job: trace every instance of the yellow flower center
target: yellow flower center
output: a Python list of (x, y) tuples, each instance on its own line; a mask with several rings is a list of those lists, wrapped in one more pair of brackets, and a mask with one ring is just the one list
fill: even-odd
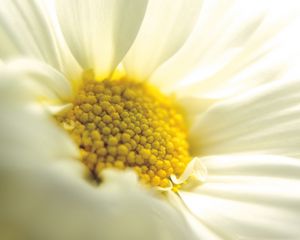
[(98, 81), (89, 79), (84, 81), (74, 100), (72, 109), (57, 118), (60, 123), (70, 134), (80, 149), (82, 161), (89, 169), (91, 173), (97, 180), (101, 180), (101, 173), (103, 169), (114, 167), (118, 169), (132, 168), (138, 175), (141, 181), (151, 186), (168, 187), (173, 185), (170, 176), (173, 174), (178, 177), (182, 174), (191, 158), (188, 151), (187, 132), (183, 118), (171, 97), (164, 96), (158, 89), (144, 82), (136, 82), (125, 78), (120, 80), (110, 80)]

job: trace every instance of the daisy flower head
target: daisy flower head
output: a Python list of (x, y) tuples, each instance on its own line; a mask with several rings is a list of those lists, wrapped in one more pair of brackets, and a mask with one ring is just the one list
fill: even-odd
[(296, 1), (172, 0), (34, 0), (30, 1), (2, 0), (0, 11), (0, 141), (0, 180), (0, 237), (4, 239), (193, 239), (215, 240), (236, 239), (299, 239), (300, 187), (300, 111), (299, 38), (298, 33), (300, 8)]

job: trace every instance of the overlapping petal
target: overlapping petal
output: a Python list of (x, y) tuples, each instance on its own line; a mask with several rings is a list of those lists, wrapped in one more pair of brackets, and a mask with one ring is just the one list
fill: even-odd
[(59, 22), (66, 40), (73, 54), (83, 69), (94, 69), (98, 78), (102, 79), (109, 76), (122, 59), (131, 45), (138, 31), (144, 15), (147, 4), (147, 0), (136, 1), (116, 0), (109, 1), (101, 0), (98, 1), (92, 0), (83, 1), (79, 0), (68, 0), (62, 1), (58, 0), (56, 3)]
[(3, 0), (5, 1), (1, 1), (0, 16), (0, 37), (1, 41), (0, 52), (0, 58), (5, 59), (9, 59), (22, 56), (24, 56), (44, 61), (59, 69), (60, 69), (60, 54), (57, 45), (57, 40), (55, 37), (49, 21), (49, 17), (46, 13), (41, 1)]
[(1, 210), (0, 221), (1, 237), (11, 239), (57, 239), (61, 240), (100, 239), (189, 239), (195, 239), (184, 220), (179, 213), (165, 202), (159, 200), (140, 189), (135, 179), (131, 180), (132, 176), (122, 176), (122, 174), (111, 174), (99, 189), (89, 186), (79, 178), (65, 175), (50, 165), (33, 166), (20, 163), (15, 165), (5, 165), (1, 162), (0, 174)]
[(190, 34), (196, 22), (199, 13), (201, 9), (202, 0), (192, 0), (188, 1), (174, 0), (166, 0), (164, 1), (154, 0), (149, 2), (144, 19), (136, 39), (128, 53), (124, 61), (129, 77), (133, 78), (133, 79), (146, 80), (157, 67), (179, 50)]
[(248, 92), (212, 105), (209, 109), (196, 119), (194, 125), (191, 129), (191, 138), (192, 148), (195, 154), (212, 155), (247, 152), (256, 152), (297, 157), (299, 158), (300, 132), (300, 80), (296, 70), (284, 75), (278, 80), (257, 88), (253, 89)]
[[(51, 77), (57, 78), (57, 73), (49, 67), (39, 68), (36, 64), (34, 69), (30, 69), (30, 62), (13, 62), (9, 64), (2, 64), (0, 71), (0, 86), (1, 90), (0, 103), (1, 117), (0, 121), (1, 141), (1, 161), (10, 162), (15, 160), (27, 162), (34, 159), (42, 162), (49, 158), (60, 160), (61, 159), (70, 159), (76, 157), (78, 153), (75, 147), (68, 136), (60, 129), (56, 125), (50, 115), (43, 106), (43, 100), (51, 101), (57, 99), (57, 94), (63, 94), (68, 92), (68, 85), (65, 83), (65, 91), (59, 92), (64, 84), (63, 78), (59, 78), (55, 81), (51, 81)], [(36, 81), (33, 77), (40, 78), (40, 81)]]
[(281, 1), (211, 1), (204, 1), (195, 29), (186, 43), (169, 61), (159, 67), (150, 80), (168, 92), (176, 91), (181, 95), (211, 98), (218, 99), (227, 97), (272, 80), (273, 76), (280, 73), (288, 67), (299, 53), (297, 46), (299, 36), (294, 32), (299, 26), (299, 4), (290, 0), (287, 4)]
[(300, 165), (298, 159), (284, 157), (265, 155), (234, 155), (214, 156), (201, 159), (207, 167), (208, 171), (208, 175), (205, 183), (191, 192), (180, 192), (180, 196), (186, 209), (186, 214), (194, 220), (194, 224), (206, 227), (207, 231), (221, 239), (297, 239), (300, 233), (298, 226), (298, 218), (300, 210), (300, 195), (298, 189), (300, 182)]

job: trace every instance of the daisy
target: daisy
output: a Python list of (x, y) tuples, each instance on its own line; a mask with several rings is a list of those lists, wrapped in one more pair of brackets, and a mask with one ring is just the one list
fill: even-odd
[(0, 232), (3, 239), (277, 239), (299, 239), (300, 183), (299, 144), (300, 88), (298, 60), (299, 52), (297, 33), (299, 8), (295, 2), (281, 2), (173, 0), (157, 1), (94, 0), (30, 1), (6, 0), (1, 2), (0, 17), (0, 50), (1, 168)]

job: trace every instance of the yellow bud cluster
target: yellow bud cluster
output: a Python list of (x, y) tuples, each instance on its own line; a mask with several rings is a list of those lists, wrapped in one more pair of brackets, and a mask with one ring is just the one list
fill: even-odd
[(188, 149), (187, 137), (187, 133), (184, 121), (181, 114), (178, 113), (178, 109), (174, 104), (171, 98), (165, 96), (154, 87), (146, 83), (131, 81), (127, 79), (98, 81), (89, 79), (91, 80), (85, 80), (74, 101), (73, 108), (65, 114), (57, 118), (62, 125), (69, 132), (80, 149), (83, 163), (88, 167), (92, 175), (101, 180), (101, 173), (103, 169), (113, 167), (119, 169), (132, 168), (138, 175), (141, 181), (152, 186), (167, 187), (171, 185), (170, 174), (180, 176), (190, 160)]

